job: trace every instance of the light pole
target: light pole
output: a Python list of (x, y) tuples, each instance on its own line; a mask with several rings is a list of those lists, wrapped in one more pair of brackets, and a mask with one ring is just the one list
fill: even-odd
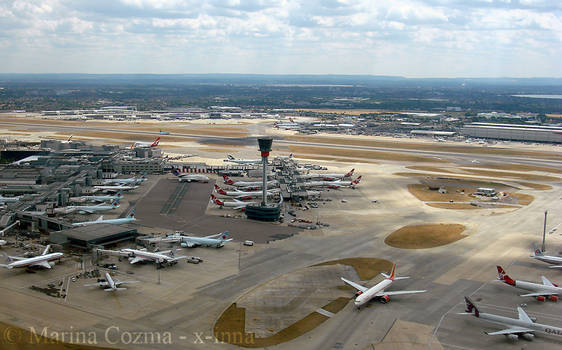
[(548, 211), (545, 211), (544, 216), (543, 236), (542, 245), (542, 252), (544, 253), (546, 249), (545, 248), (545, 237), (546, 233), (547, 215)]

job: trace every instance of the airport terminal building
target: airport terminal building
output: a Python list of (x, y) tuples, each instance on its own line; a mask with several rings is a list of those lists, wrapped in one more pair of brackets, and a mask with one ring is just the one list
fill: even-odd
[(562, 127), (552, 126), (527, 125), (517, 124), (501, 124), (476, 122), (470, 124), (464, 125), (461, 131), (463, 135), (471, 137), (519, 141), (536, 142), (541, 142), (562, 143)]

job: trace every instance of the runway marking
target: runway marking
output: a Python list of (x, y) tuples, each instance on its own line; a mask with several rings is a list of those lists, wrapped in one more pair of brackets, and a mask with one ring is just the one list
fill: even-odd
[(321, 308), (318, 309), (314, 311), (316, 311), (316, 312), (321, 314), (325, 316), (330, 318), (334, 316), (335, 316), (335, 314)]

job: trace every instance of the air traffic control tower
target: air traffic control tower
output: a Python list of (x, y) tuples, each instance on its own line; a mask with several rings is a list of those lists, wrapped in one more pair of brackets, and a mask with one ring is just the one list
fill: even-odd
[(260, 205), (246, 206), (245, 211), (247, 218), (250, 219), (262, 221), (277, 221), (280, 215), (281, 203), (271, 204), (267, 204), (267, 170), (269, 153), (271, 150), (273, 141), (272, 137), (260, 137), (258, 140), (259, 149), (261, 153), (263, 170), (262, 181), (262, 201)]

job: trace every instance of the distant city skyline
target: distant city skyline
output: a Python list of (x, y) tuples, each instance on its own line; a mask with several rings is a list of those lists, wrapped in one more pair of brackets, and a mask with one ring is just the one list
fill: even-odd
[(189, 74), (224, 73), (255, 74), (327, 74), (378, 75), (412, 77), (562, 77), (562, 5), (560, 1), (536, 0), (424, 0), (386, 1), (319, 0), (303, 1), (279, 0), (209, 0), (205, 1), (153, 0), (9, 0), (0, 3), (0, 73), (82, 73), (105, 74), (122, 73)]

